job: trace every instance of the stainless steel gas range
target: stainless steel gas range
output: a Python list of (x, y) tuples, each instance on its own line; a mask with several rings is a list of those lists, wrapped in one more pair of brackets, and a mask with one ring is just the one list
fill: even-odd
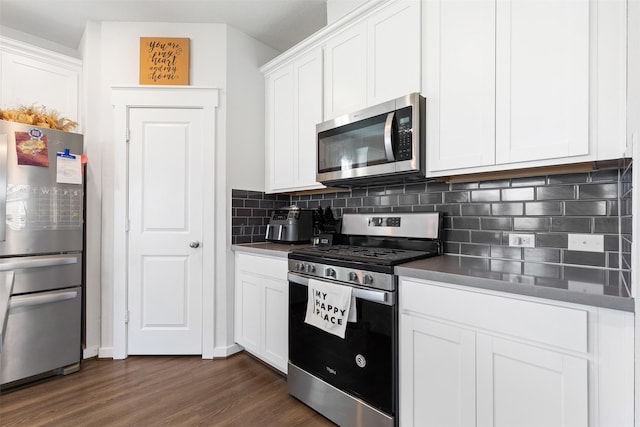
[(333, 246), (314, 246), (295, 250), (289, 253), (289, 345), (288, 388), (290, 394), (341, 426), (397, 426), (398, 392), (398, 341), (397, 278), (394, 274), (394, 267), (398, 264), (441, 254), (441, 214), (437, 212), (424, 213), (378, 214), (345, 214), (342, 220), (342, 244)]

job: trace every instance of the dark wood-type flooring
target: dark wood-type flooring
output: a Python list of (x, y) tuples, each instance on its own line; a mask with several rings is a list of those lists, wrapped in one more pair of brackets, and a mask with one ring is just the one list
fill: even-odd
[(54, 377), (29, 386), (2, 391), (0, 395), (0, 426), (204, 426), (334, 426), (331, 422), (287, 394), (285, 377), (245, 353), (241, 353), (225, 359), (204, 360), (197, 356), (134, 356), (124, 360), (94, 359), (83, 361), (81, 371), (65, 376)]

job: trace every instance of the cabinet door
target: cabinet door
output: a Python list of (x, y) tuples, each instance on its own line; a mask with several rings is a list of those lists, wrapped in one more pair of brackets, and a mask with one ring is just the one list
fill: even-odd
[(268, 279), (264, 279), (264, 318), (263, 322), (264, 334), (264, 348), (263, 353), (268, 362), (285, 373), (287, 372), (288, 352), (288, 282)]
[(588, 425), (588, 371), (587, 360), (548, 350), (544, 350), (533, 346), (479, 334), (477, 340), (477, 422), (478, 427), (517, 426), (523, 427), (583, 426)]
[(322, 75), (322, 51), (317, 49), (294, 62), (296, 107), (294, 111), (296, 128), (296, 157), (297, 161), (294, 166), (296, 171), (295, 187), (307, 189), (312, 188), (322, 188), (323, 186), (316, 181), (316, 161), (317, 157), (316, 146), (316, 125), (322, 121), (322, 98), (323, 94)]
[(263, 279), (257, 276), (243, 272), (238, 272), (236, 280), (236, 313), (235, 338), (237, 342), (255, 354), (260, 354), (262, 346), (261, 340), (263, 323), (262, 319), (263, 315), (263, 286), (261, 282)]
[(292, 64), (288, 64), (267, 77), (266, 109), (267, 113), (267, 138), (266, 163), (265, 168), (267, 176), (267, 191), (290, 187), (294, 179), (294, 103), (295, 99), (294, 92)]
[(402, 314), (400, 322), (400, 426), (475, 426), (476, 417), (475, 412), (475, 333), (469, 330), (413, 316)]
[(427, 159), (429, 171), (449, 170), (461, 168), (491, 165), (495, 163), (495, 2), (491, 0), (473, 0), (463, 1), (435, 0), (424, 2), (424, 36), (425, 52), (424, 91), (427, 105)]
[(589, 73), (590, 13), (588, 0), (561, 1), (555, 0), (523, 1), (497, 1), (496, 17), (496, 164), (585, 155), (589, 154)]
[(420, 30), (421, 26), (420, 1), (416, 0), (401, 0), (393, 3), (377, 12), (368, 20), (368, 95), (367, 99), (368, 105), (373, 105), (412, 93), (420, 91), (420, 61), (421, 57)]
[(2, 78), (0, 92), (0, 105), (5, 107), (32, 106), (44, 106), (59, 113), (61, 117), (65, 117), (74, 121), (79, 121), (79, 79), (81, 66), (77, 64), (77, 67), (60, 65), (53, 60), (37, 60), (32, 57), (6, 52), (1, 52), (1, 67), (0, 74)]
[(367, 104), (367, 41), (366, 22), (361, 22), (341, 32), (327, 41), (325, 48), (325, 70), (324, 74), (325, 82), (325, 95), (324, 116), (326, 120), (364, 108)]

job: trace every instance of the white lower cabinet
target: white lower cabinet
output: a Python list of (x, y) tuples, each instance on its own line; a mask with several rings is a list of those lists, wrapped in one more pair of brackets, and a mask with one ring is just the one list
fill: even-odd
[(288, 299), (287, 258), (263, 256), (239, 252), (235, 256), (235, 341), (246, 349), (245, 350), (283, 372), (287, 373), (288, 349)]
[(399, 291), (400, 303), (400, 426), (474, 426), (633, 426), (633, 314), (619, 311), (479, 290), (436, 282), (401, 278)]
[(588, 361), (584, 358), (572, 356), (559, 351), (542, 349), (536, 346), (495, 337), (489, 335), (479, 334), (477, 338), (476, 356), (477, 370), (476, 382), (477, 398), (477, 426), (588, 426)]
[(416, 316), (402, 314), (400, 322), (400, 424), (404, 426), (474, 426), (476, 421), (475, 406), (476, 397), (475, 376), (475, 333), (467, 329), (445, 324)]

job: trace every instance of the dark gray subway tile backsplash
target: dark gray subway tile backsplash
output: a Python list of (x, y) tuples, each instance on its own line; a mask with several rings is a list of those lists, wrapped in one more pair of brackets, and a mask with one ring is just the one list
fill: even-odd
[[(378, 185), (322, 194), (286, 195), (272, 195), (234, 190), (232, 194), (233, 224), (233, 244), (264, 240), (264, 231), (271, 209), (293, 204), (303, 208), (331, 207), (337, 218), (348, 212), (372, 213), (389, 212), (443, 212), (445, 249), (446, 253), (515, 261), (525, 260), (545, 264), (589, 266), (621, 270), (623, 276), (630, 277), (631, 259), (631, 165), (629, 160), (623, 167), (579, 173), (451, 183), (434, 181), (384, 186)], [(605, 253), (593, 253), (568, 250), (568, 233), (603, 234), (605, 242)], [(508, 246), (510, 233), (531, 233), (535, 235), (535, 248), (516, 248)]]
[(240, 190), (232, 189), (232, 244), (263, 242), (270, 214), (273, 209), (279, 208), (290, 204), (290, 196), (286, 195), (266, 194), (261, 192)]

